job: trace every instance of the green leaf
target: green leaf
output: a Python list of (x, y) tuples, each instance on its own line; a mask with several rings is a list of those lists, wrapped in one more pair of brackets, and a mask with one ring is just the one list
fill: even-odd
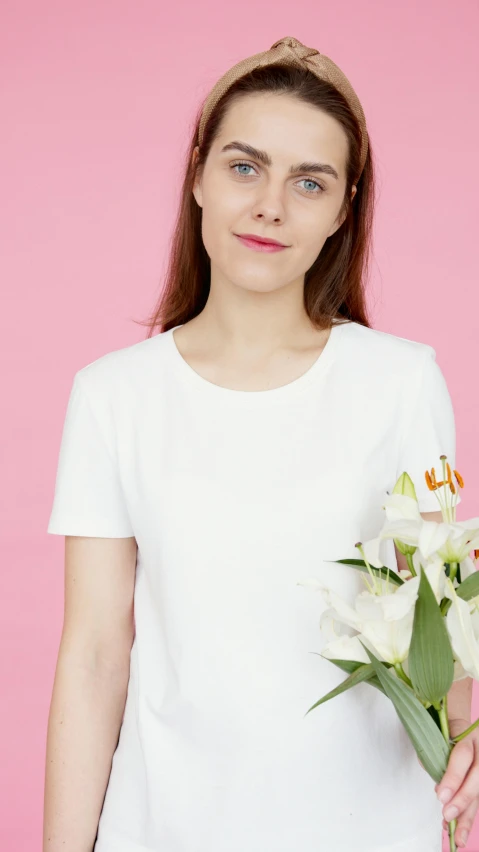
[[(306, 715), (313, 709), (342, 693), (348, 690), (357, 684), (365, 681), (376, 674), (371, 664), (360, 663), (358, 668), (350, 674), (348, 678), (320, 699), (307, 711)], [(329, 660), (332, 662), (339, 662), (343, 663), (344, 661)]]
[[(317, 652), (309, 652), (312, 653), (316, 653), (326, 659), (333, 663), (342, 670), (349, 674), (350, 674), (365, 664), (361, 662), (352, 660), (345, 660), (325, 658), (323, 655)], [(366, 682), (376, 688), (384, 694), (384, 690), (376, 674), (372, 671), (371, 675)], [(385, 663), (386, 667), (391, 664)]]
[[(470, 600), (478, 595), (479, 595), (479, 571), (476, 571), (459, 584), (455, 589), (457, 595), (464, 600)], [(441, 612), (444, 617), (446, 615), (452, 604), (452, 600), (449, 598), (444, 598), (441, 604)]]
[(411, 741), (422, 764), (430, 776), (439, 784), (447, 768), (450, 748), (433, 719), (409, 686), (396, 676), (391, 674), (383, 664), (369, 649), (365, 648), (380, 681), (384, 688), (386, 694), (394, 704), (397, 713)]
[[(402, 585), (405, 581), (394, 571), (385, 566), (378, 568), (370, 565), (371, 572), (377, 576), (381, 577), (386, 581), (389, 575), (389, 580), (396, 585)], [(323, 561), (350, 565), (365, 573), (369, 574), (369, 570), (365, 561), (361, 559), (349, 558), (344, 559), (334, 560), (325, 560)]]
[(425, 571), (421, 568), (417, 602), (416, 600), (412, 634), (408, 658), (408, 672), (414, 691), (420, 700), (437, 706), (451, 688), (454, 675), (454, 662), (452, 649), (445, 621)]
[[(353, 663), (358, 667), (365, 664), (348, 660), (347, 661), (339, 660), (329, 660), (332, 662), (344, 671), (350, 672), (355, 670), (348, 667), (348, 663)], [(373, 671), (371, 675), (365, 682), (369, 685), (373, 686), (381, 692), (385, 694), (384, 690), (377, 676)]]
[(455, 590), (458, 596), (465, 600), (469, 600), (479, 595), (479, 570), (469, 576), (461, 583), (458, 586)]

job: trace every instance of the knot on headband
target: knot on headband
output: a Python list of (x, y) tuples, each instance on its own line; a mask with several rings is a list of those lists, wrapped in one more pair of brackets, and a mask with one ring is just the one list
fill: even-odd
[(277, 48), (281, 45), (283, 50), (285, 48), (290, 48), (290, 57), (292, 62), (299, 60), (298, 64), (302, 64), (308, 57), (315, 55), (319, 55), (319, 51), (314, 48), (308, 47), (303, 44), (298, 40), (293, 37), (285, 37), (280, 39), (273, 44), (270, 50)]
[(254, 69), (270, 65), (283, 64), (309, 69), (318, 79), (326, 81), (340, 91), (348, 103), (359, 124), (361, 133), (360, 175), (365, 165), (368, 148), (368, 136), (364, 111), (357, 95), (348, 79), (341, 70), (330, 58), (313, 48), (306, 46), (293, 37), (284, 37), (275, 42), (269, 50), (247, 57), (232, 67), (219, 79), (207, 97), (203, 107), (199, 125), (199, 143), (201, 144), (206, 124), (213, 110), (223, 95), (234, 82)]

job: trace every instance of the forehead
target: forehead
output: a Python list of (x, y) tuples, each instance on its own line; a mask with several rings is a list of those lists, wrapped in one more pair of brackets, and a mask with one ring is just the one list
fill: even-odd
[(240, 139), (269, 153), (273, 164), (289, 165), (300, 160), (308, 160), (319, 159), (332, 164), (338, 172), (343, 172), (348, 150), (348, 141), (345, 131), (337, 120), (315, 106), (304, 102), (290, 95), (271, 93), (247, 94), (233, 102), (225, 114), (220, 131), (214, 143), (215, 153), (219, 154), (224, 146), (235, 139)]

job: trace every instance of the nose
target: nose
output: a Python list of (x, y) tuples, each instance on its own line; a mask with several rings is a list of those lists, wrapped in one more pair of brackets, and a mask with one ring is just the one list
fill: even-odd
[(277, 223), (283, 223), (285, 216), (284, 204), (279, 191), (275, 190), (271, 185), (268, 189), (258, 194), (252, 209), (252, 215), (255, 220)]

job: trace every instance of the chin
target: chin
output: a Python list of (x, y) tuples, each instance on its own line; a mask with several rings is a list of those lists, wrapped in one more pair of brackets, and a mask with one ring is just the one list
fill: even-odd
[(280, 289), (285, 286), (283, 282), (278, 281), (277, 277), (274, 278), (270, 277), (263, 279), (257, 275), (249, 277), (232, 277), (230, 280), (239, 288), (252, 292), (262, 293), (273, 292)]

